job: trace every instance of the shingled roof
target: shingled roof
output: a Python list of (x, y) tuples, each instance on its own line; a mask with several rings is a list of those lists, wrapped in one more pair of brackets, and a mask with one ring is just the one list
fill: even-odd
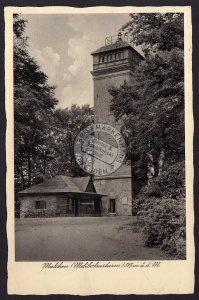
[(80, 193), (85, 192), (87, 187), (90, 180), (90, 177), (75, 177), (63, 176), (61, 175), (47, 180), (37, 185), (35, 185), (31, 187), (20, 192), (19, 191), (19, 195), (22, 194), (36, 194), (43, 193), (47, 194), (58, 193)]
[(101, 47), (95, 51), (91, 53), (91, 55), (95, 55), (96, 54), (108, 52), (119, 49), (124, 48), (129, 48), (143, 60), (144, 58), (140, 53), (131, 46), (132, 45), (125, 41), (119, 41), (121, 42), (116, 42), (112, 44), (103, 46)]
[(90, 177), (76, 177), (72, 178), (75, 183), (79, 188), (85, 192), (87, 187), (90, 180)]

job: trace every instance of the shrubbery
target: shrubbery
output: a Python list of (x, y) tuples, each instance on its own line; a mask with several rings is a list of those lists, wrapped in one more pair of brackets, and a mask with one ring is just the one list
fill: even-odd
[(185, 203), (184, 199), (177, 200), (171, 199), (160, 199), (150, 198), (142, 205), (142, 209), (138, 213), (139, 219), (143, 221), (144, 227), (143, 225), (142, 230), (144, 241), (146, 246), (157, 246), (164, 250), (169, 254), (173, 256), (178, 259), (185, 259), (186, 253), (186, 236)]
[(185, 198), (185, 165), (184, 167), (185, 162), (183, 161), (170, 165), (165, 165), (163, 170), (162, 175), (155, 178), (151, 181), (149, 185), (143, 187), (140, 192), (135, 199), (133, 203), (133, 215), (136, 215), (140, 210), (146, 199), (151, 198), (159, 198), (174, 199)]
[(156, 245), (177, 259), (186, 259), (186, 212), (185, 207), (184, 162), (181, 162), (170, 166), (162, 172), (162, 175), (154, 179), (151, 184), (142, 188), (141, 192), (136, 198), (133, 206), (134, 210), (133, 213), (138, 216), (139, 221), (143, 224), (142, 229), (145, 245), (151, 247)]
[(147, 186), (146, 193), (147, 193), (149, 197), (152, 196), (171, 198), (177, 199), (180, 197), (185, 197), (185, 163), (186, 162), (182, 161), (174, 164), (166, 164), (161, 175), (153, 179), (153, 180), (149, 186)]

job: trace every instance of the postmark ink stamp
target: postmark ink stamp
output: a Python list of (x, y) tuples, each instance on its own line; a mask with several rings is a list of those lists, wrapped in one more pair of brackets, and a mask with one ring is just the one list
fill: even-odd
[(120, 132), (115, 128), (109, 125), (105, 124), (97, 123), (99, 124), (92, 124), (81, 131), (76, 138), (74, 145), (74, 152), (76, 160), (80, 167), (90, 174), (97, 176), (103, 176), (108, 175), (114, 172), (121, 166), (124, 161), (126, 153), (126, 147), (124, 139)]

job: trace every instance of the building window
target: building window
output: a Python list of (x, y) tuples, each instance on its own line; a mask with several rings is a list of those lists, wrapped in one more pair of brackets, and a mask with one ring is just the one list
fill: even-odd
[(36, 209), (46, 209), (46, 201), (36, 201), (35, 206)]
[(94, 201), (89, 199), (85, 200), (82, 200), (81, 198), (80, 203), (80, 209), (81, 213), (92, 213), (94, 210)]
[(110, 199), (110, 213), (115, 213), (115, 199)]
[(101, 63), (104, 63), (105, 61), (105, 56), (101, 56), (99, 59), (100, 64)]
[(111, 61), (115, 60), (115, 54), (109, 54), (108, 57), (108, 61)]
[(116, 60), (119, 60), (123, 58), (123, 54), (122, 56), (123, 53), (122, 52), (118, 52), (117, 54), (116, 52)]

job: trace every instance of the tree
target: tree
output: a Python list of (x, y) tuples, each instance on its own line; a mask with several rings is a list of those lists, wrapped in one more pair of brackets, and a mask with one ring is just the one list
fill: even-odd
[(34, 59), (29, 55), (28, 50), (28, 42), (27, 44), (28, 38), (24, 34), (27, 21), (20, 19), (19, 14), (14, 14), (13, 19), (14, 42), (14, 85), (20, 86), (24, 86), (26, 85), (35, 89), (42, 92), (43, 88), (48, 90), (49, 86), (47, 84), (47, 77), (40, 69), (40, 68)]
[(55, 87), (48, 85), (48, 77), (43, 73), (35, 60), (29, 55), (28, 48), (28, 39), (25, 35), (26, 20), (20, 19), (19, 15), (15, 14), (13, 23), (14, 39), (14, 109), (15, 131), (15, 187), (16, 193), (34, 184), (38, 184), (47, 178), (56, 176), (58, 174), (85, 175), (85, 172), (76, 164), (73, 146), (76, 137), (81, 129), (89, 125), (93, 122), (93, 109), (86, 105), (81, 107), (74, 105), (69, 109), (59, 109), (55, 110), (55, 105), (59, 102), (55, 97)]
[(175, 48), (180, 49), (183, 51), (184, 47), (184, 19), (182, 13), (168, 13), (164, 14), (160, 13), (141, 13), (137, 14), (130, 14), (131, 21), (123, 26), (123, 30), (127, 31), (131, 38), (131, 41), (137, 45), (141, 45), (143, 51), (146, 57), (152, 53), (156, 53), (159, 51), (170, 51)]
[(80, 107), (76, 105), (72, 105), (70, 109), (66, 108), (65, 110), (59, 109), (56, 110), (54, 116), (55, 120), (54, 131), (54, 138), (56, 142), (54, 146), (59, 156), (58, 172), (63, 174), (68, 173), (78, 176), (82, 176), (87, 175), (79, 166), (76, 162), (74, 151), (74, 146), (75, 140), (80, 131), (93, 123), (94, 117), (94, 110), (88, 105), (84, 105)]
[(14, 85), (15, 137), (15, 177), (17, 186), (17, 190), (22, 189), (32, 184), (34, 176), (37, 176), (38, 172), (45, 174), (46, 165), (46, 159), (49, 159), (50, 155), (49, 151), (43, 149), (48, 149), (49, 138), (52, 129), (54, 108), (58, 101), (56, 99), (54, 95), (55, 87), (49, 86), (47, 82), (48, 78), (40, 69), (40, 68), (34, 59), (30, 57), (28, 50), (27, 37), (24, 36), (26, 21), (15, 14), (14, 17), (13, 27), (14, 35)]
[[(132, 87), (125, 84), (118, 89), (113, 87), (109, 90), (112, 96), (111, 109), (117, 119), (122, 119), (124, 122), (124, 133), (127, 137), (128, 145), (128, 155), (131, 157), (134, 177), (145, 182), (148, 177), (154, 178), (160, 175), (165, 161), (175, 163), (184, 159), (184, 83), (183, 28), (183, 16), (180, 14), (132, 14), (132, 20), (122, 28), (129, 32), (134, 43), (141, 45), (146, 57), (145, 61), (141, 62), (135, 69)], [(171, 38), (175, 36), (175, 40)]]

